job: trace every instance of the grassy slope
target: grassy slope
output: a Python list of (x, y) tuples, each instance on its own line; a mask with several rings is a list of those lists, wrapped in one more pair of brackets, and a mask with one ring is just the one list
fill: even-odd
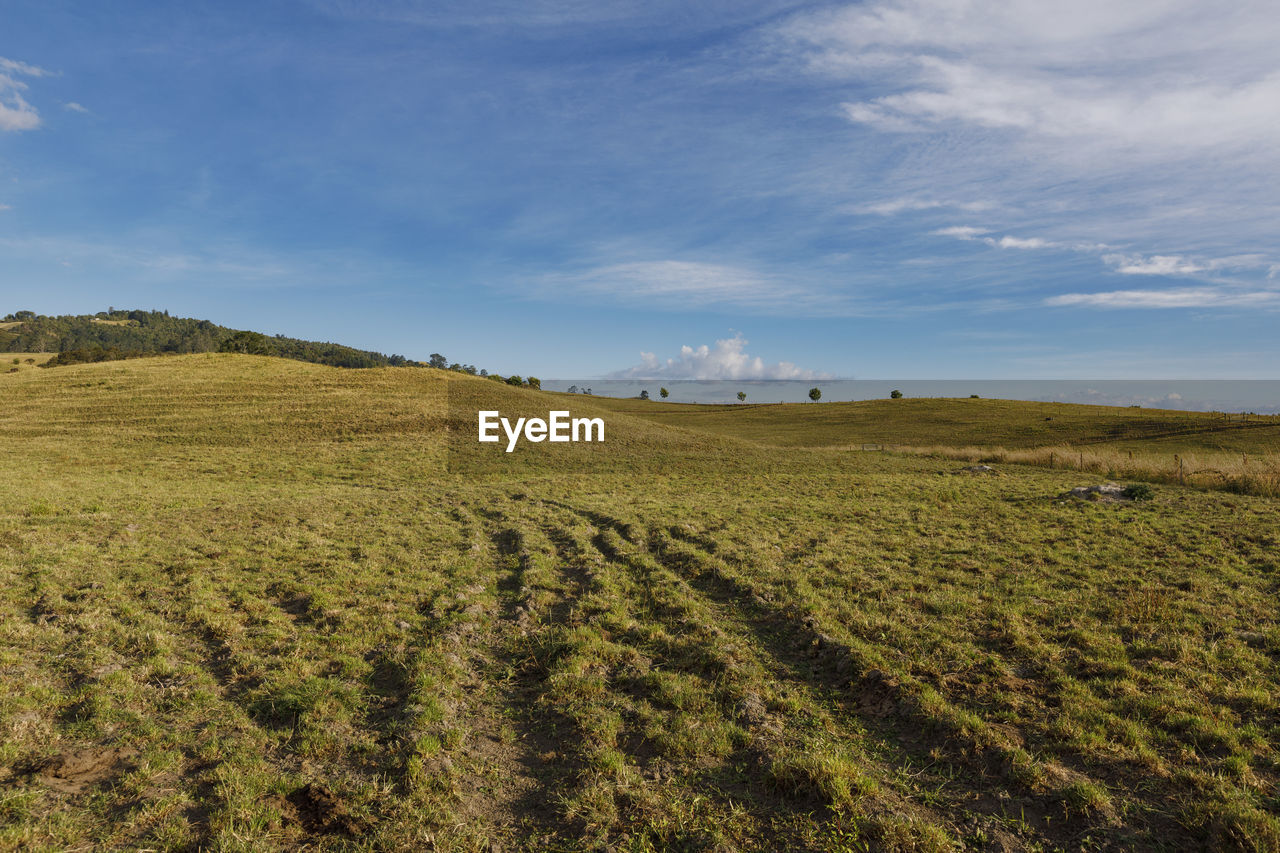
[[(607, 450), (543, 445), (506, 456), (470, 442), (476, 406), (541, 413), (561, 399), (433, 370), (346, 371), (249, 356), (190, 356), (25, 372), (0, 379), (0, 509), (0, 847), (139, 847), (445, 849), (892, 849), (1235, 846), (1270, 850), (1280, 843), (1276, 806), (1280, 634), (1274, 610), (1278, 514), (1275, 500), (1162, 487), (1151, 505), (1105, 506), (1054, 502), (1080, 475), (1025, 467), (996, 478), (956, 475), (954, 464), (922, 458), (769, 447), (610, 413)], [(573, 400), (575, 415), (613, 409), (610, 400)]]
[(4, 374), (28, 371), (37, 367), (52, 357), (52, 353), (0, 352), (0, 374)]

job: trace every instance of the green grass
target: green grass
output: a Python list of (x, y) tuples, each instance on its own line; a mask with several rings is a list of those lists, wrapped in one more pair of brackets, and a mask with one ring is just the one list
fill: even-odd
[[(472, 442), (476, 407), (541, 414), (564, 398), (421, 368), (345, 371), (274, 359), (223, 355), (148, 359), (17, 373), (0, 385), (0, 595), (0, 849), (312, 849), (839, 850), (1277, 848), (1280, 626), (1276, 622), (1278, 504), (1271, 498), (1159, 484), (1148, 502), (1105, 505), (1055, 500), (1088, 476), (1060, 468), (1005, 464), (995, 478), (956, 474), (959, 463), (924, 455), (848, 452), (788, 437), (769, 447), (763, 419), (737, 435), (718, 412), (665, 424), (619, 401), (574, 399), (574, 414), (608, 413), (605, 446), (523, 446), (513, 454)], [(892, 443), (940, 445), (947, 435), (941, 426)], [(803, 407), (767, 407), (782, 428)]]

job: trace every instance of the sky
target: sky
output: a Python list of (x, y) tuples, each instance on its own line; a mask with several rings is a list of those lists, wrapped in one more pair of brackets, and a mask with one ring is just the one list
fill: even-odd
[(477, 0), (465, 4), (406, 0), (225, 0), (176, 4), (5, 0), (0, 8), (0, 312), (91, 313), (112, 307), (163, 309), (232, 326), (425, 358), (433, 351), (498, 372), (550, 377), (763, 378), (1279, 378), (1280, 368), (1280, 17), (1267, 2), (879, 0), (851, 4), (744, 0)]

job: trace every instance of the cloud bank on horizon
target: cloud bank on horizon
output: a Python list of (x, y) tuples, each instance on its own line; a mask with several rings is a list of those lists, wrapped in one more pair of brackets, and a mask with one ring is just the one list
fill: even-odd
[(785, 361), (767, 365), (762, 358), (750, 356), (745, 349), (749, 342), (740, 333), (731, 338), (717, 340), (714, 347), (703, 344), (697, 347), (682, 346), (677, 356), (659, 360), (654, 352), (641, 352), (641, 364), (606, 375), (608, 379), (735, 380), (801, 380), (830, 378), (826, 375), (803, 369)]

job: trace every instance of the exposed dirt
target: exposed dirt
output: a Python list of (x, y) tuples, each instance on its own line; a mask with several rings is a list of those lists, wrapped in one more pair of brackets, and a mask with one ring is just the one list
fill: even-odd
[(71, 794), (79, 794), (105, 781), (117, 778), (132, 769), (133, 761), (138, 755), (137, 750), (129, 747), (89, 747), (57, 754), (45, 760), (31, 770), (31, 775), (34, 780), (60, 792)]
[(337, 795), (317, 783), (309, 783), (285, 796), (276, 794), (270, 802), (281, 812), (285, 826), (300, 826), (308, 835), (336, 834), (349, 835), (358, 834), (362, 828), (360, 821), (352, 815), (347, 807)]

